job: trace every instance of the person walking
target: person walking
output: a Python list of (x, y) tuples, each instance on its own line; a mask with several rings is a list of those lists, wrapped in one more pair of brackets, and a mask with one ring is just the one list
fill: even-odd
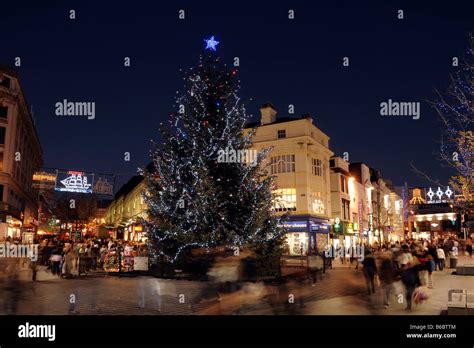
[(321, 264), (320, 257), (315, 253), (313, 252), (308, 254), (307, 259), (307, 265), (308, 277), (311, 281), (312, 286), (314, 286), (317, 281), (318, 274), (321, 269), (322, 269)]
[(468, 253), (470, 258), (472, 258), (473, 249), (472, 242), (468, 242), (468, 244), (466, 246), (466, 250)]
[(362, 262), (364, 274), (366, 281), (368, 293), (370, 295), (374, 293), (375, 293), (375, 275), (377, 274), (377, 270), (375, 258), (373, 254), (369, 251), (368, 252), (365, 256), (364, 260)]
[(443, 271), (444, 269), (446, 258), (444, 250), (441, 245), (440, 243), (437, 247), (436, 252), (437, 250), (438, 267), (440, 271)]
[(53, 252), (50, 258), (52, 274), (58, 276), (59, 278), (61, 274), (61, 270), (60, 266), (62, 258), (62, 257), (57, 248), (53, 251)]
[(74, 252), (71, 250), (70, 250), (64, 255), (63, 262), (63, 268), (62, 273), (63, 277), (68, 279), (72, 277), (73, 264), (73, 260), (76, 258)]
[(411, 310), (412, 306), (412, 302), (413, 294), (416, 288), (421, 285), (420, 278), (419, 280), (418, 270), (417, 266), (419, 262), (418, 259), (411, 254), (410, 249), (407, 245), (402, 245), (402, 254), (400, 258), (401, 274), (401, 280), (405, 287), (405, 296), (407, 304), (405, 310)]
[(394, 293), (394, 283), (396, 279), (396, 275), (397, 271), (391, 253), (387, 253), (383, 255), (380, 267), (379, 274), (381, 284), (383, 288), (384, 308), (388, 308), (390, 304), (390, 296), (393, 291)]

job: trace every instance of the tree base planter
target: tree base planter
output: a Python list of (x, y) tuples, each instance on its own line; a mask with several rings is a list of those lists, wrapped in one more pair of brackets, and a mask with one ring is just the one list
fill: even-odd
[(470, 264), (468, 265), (457, 266), (456, 268), (456, 274), (459, 275), (474, 275), (474, 264)]

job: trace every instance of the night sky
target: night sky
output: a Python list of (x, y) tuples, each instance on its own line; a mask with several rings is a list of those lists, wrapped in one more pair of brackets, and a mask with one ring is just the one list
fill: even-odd
[[(236, 56), (240, 58), (241, 96), (249, 101), (248, 111), (256, 117), (262, 104), (270, 101), (277, 107), (280, 116), (287, 116), (288, 104), (295, 104), (295, 116), (310, 112), (316, 125), (330, 136), (330, 147), (337, 155), (348, 150), (351, 162), (364, 162), (382, 171), (382, 175), (398, 184), (408, 181), (410, 186), (427, 184), (409, 168), (409, 160), (445, 182), (447, 174), (433, 157), (440, 134), (440, 126), (435, 113), (425, 101), (435, 99), (434, 89), (446, 90), (453, 69), (452, 56), (460, 56), (467, 48), (467, 33), (474, 30), (474, 2), (394, 1), (333, 1), (323, 4), (318, 1), (188, 1), (18, 1), (1, 3), (0, 20), (2, 31), (0, 63), (13, 64), (15, 56), (21, 57), (20, 78), (28, 103), (32, 104), (47, 167), (119, 174), (118, 183), (122, 183), (149, 161), (150, 139), (158, 139), (158, 125), (173, 109), (175, 92), (183, 86), (183, 70), (193, 66), (204, 51), (204, 40), (213, 34), (220, 43), (218, 50), (224, 60), (231, 64)], [(57, 117), (54, 104), (64, 99), (71, 101), (92, 101), (96, 103), (96, 119), (90, 120), (85, 117)], [(380, 103), (389, 100), (421, 102), (421, 118), (379, 116)], [(342, 67), (343, 56), (350, 57), (350, 67)], [(178, 20), (179, 9), (185, 9), (186, 20)], [(69, 19), (69, 9), (76, 9), (76, 20)], [(288, 9), (295, 10), (295, 20), (288, 20)], [(397, 19), (397, 9), (404, 9), (404, 20)], [(131, 67), (124, 67), (123, 58), (131, 57)], [(131, 162), (124, 162), (125, 151), (131, 152)]]

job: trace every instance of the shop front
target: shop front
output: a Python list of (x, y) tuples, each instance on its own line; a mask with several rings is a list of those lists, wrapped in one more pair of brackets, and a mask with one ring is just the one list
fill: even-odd
[(427, 240), (433, 240), (441, 238), (445, 238), (451, 236), (457, 236), (460, 227), (458, 216), (454, 213), (438, 213), (436, 214), (419, 214), (410, 216), (408, 221), (409, 233), (412, 238), (420, 240), (422, 239)]
[(5, 222), (0, 223), (0, 239), (21, 239), (22, 235), (21, 236), (22, 220), (18, 219), (11, 215), (7, 215), (5, 219)]
[(329, 232), (330, 228), (328, 221), (308, 216), (309, 217), (292, 217), (287, 221), (283, 223), (283, 227), (287, 230), (286, 239), (286, 254), (290, 256), (303, 256), (307, 255), (309, 251), (315, 250), (319, 252), (324, 250), (328, 243)]

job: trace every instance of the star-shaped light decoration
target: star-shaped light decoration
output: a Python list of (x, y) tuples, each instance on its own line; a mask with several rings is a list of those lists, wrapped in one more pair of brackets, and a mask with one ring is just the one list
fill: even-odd
[(443, 192), (439, 186), (438, 189), (436, 193), (436, 195), (437, 195), (440, 200), (443, 195)]
[(206, 49), (213, 50), (211, 51), (216, 51), (216, 47), (219, 43), (219, 42), (215, 40), (214, 36), (212, 36), (208, 39), (203, 40), (206, 42)]
[(448, 197), (449, 199), (450, 197), (451, 196), (453, 192), (449, 187), (450, 186), (448, 186), (445, 192), (445, 193)]
[(428, 191), (427, 196), (428, 196), (431, 201), (435, 193), (433, 192), (431, 186), (429, 189), (429, 193)]

